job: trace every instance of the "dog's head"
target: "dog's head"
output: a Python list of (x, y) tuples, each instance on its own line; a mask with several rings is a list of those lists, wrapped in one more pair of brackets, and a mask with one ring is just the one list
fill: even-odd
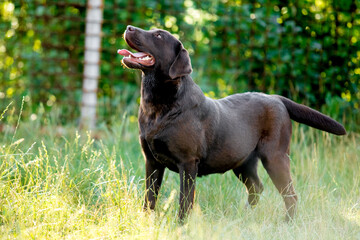
[(147, 31), (132, 26), (128, 26), (124, 34), (124, 39), (130, 47), (139, 52), (133, 53), (124, 49), (118, 51), (119, 54), (124, 56), (122, 63), (128, 67), (143, 70), (145, 73), (149, 71), (161, 71), (161, 74), (168, 76), (173, 79), (190, 74), (192, 71), (191, 62), (187, 50), (183, 47), (182, 43), (167, 31), (158, 29)]

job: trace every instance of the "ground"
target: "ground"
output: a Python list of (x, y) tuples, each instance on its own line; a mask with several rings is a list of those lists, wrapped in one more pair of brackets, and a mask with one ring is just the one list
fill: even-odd
[(339, 137), (316, 130), (294, 124), (291, 152), (291, 170), (299, 199), (298, 214), (292, 223), (284, 223), (284, 203), (260, 163), (259, 170), (265, 189), (256, 208), (245, 210), (246, 194), (244, 185), (235, 178), (232, 172), (199, 178), (197, 184), (195, 205), (192, 213), (182, 226), (177, 220), (179, 187), (178, 174), (166, 170), (157, 206), (156, 212), (143, 213), (142, 208), (144, 196), (144, 162), (138, 141), (138, 131), (136, 122), (130, 117), (126, 116), (113, 123), (112, 127), (101, 126), (96, 132), (89, 133), (77, 131), (75, 126), (68, 125), (60, 127), (49, 120), (21, 120), (18, 127), (3, 125), (1, 136), (0, 157), (0, 239), (180, 239), (360, 239), (360, 141), (360, 135), (350, 132), (347, 136)]

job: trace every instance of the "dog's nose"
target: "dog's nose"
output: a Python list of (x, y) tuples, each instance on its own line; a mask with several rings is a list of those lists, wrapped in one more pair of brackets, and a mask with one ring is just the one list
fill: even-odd
[(135, 31), (135, 27), (134, 27), (130, 25), (127, 26), (127, 31)]

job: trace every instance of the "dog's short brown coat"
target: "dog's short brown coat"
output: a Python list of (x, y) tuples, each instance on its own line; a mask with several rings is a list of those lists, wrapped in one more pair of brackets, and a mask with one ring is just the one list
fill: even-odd
[(143, 74), (141, 88), (141, 100), (139, 112), (140, 141), (146, 161), (146, 201), (144, 207), (154, 209), (156, 199), (162, 180), (165, 168), (180, 173), (180, 207), (179, 216), (182, 220), (192, 206), (194, 199), (195, 180), (197, 176), (207, 175), (213, 173), (223, 173), (231, 169), (235, 174), (245, 185), (249, 194), (248, 199), (248, 204), (253, 205), (257, 203), (263, 187), (257, 173), (257, 163), (259, 158), (278, 190), (283, 197), (287, 211), (286, 218), (290, 220), (295, 214), (297, 198), (290, 174), (289, 147), (292, 130), (291, 119), (325, 131), (339, 135), (347, 133), (343, 126), (325, 115), (303, 105), (298, 104), (284, 97), (259, 93), (251, 93), (235, 94), (219, 100), (214, 100), (206, 97), (189, 75), (192, 71), (189, 55), (180, 41), (164, 30), (154, 30), (146, 31), (128, 25), (124, 37), (129, 46), (138, 51), (146, 53), (156, 61), (152, 66), (144, 65), (129, 58), (124, 58), (123, 63), (130, 68), (142, 69)]

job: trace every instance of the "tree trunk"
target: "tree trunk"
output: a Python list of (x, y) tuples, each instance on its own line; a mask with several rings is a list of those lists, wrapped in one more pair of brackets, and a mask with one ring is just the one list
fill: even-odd
[(94, 129), (96, 125), (96, 116), (97, 96), (98, 80), (100, 76), (100, 71), (99, 67), (100, 63), (101, 39), (102, 34), (101, 31), (101, 27), (103, 19), (103, 0), (87, 0), (87, 6), (85, 40), (85, 46), (84, 69), (83, 76), (82, 99), (81, 109), (80, 128), (85, 129)]

